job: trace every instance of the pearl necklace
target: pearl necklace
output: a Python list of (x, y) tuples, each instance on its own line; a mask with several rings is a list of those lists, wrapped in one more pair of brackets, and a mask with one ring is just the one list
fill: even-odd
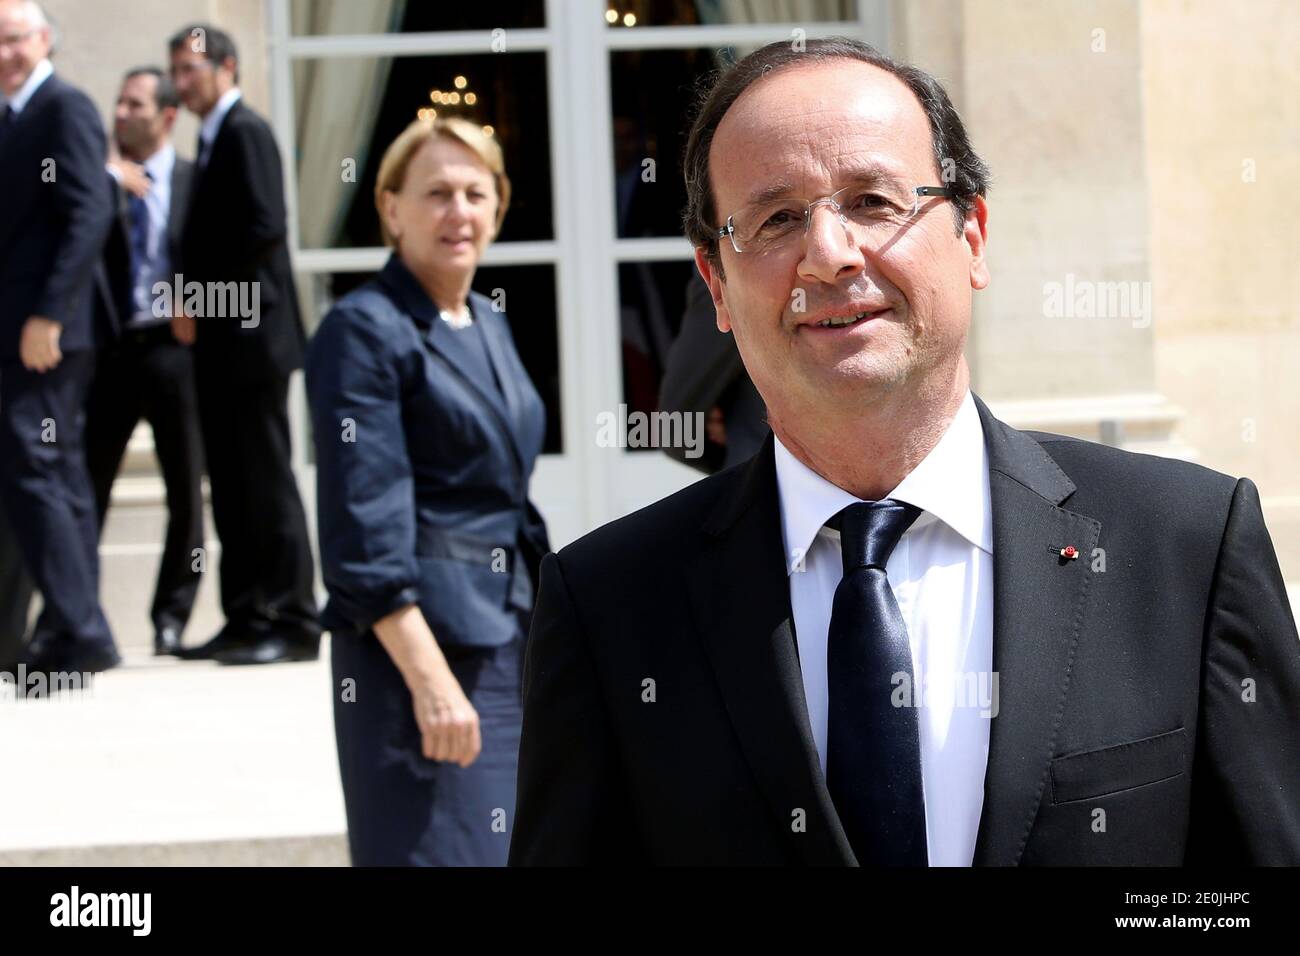
[(454, 313), (441, 309), (439, 311), (440, 318), (450, 326), (455, 329), (462, 329), (471, 325), (473, 320), (469, 307), (465, 305), (459, 312)]

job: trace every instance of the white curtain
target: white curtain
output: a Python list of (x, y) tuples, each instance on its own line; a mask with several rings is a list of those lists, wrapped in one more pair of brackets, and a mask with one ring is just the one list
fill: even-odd
[[(695, 0), (701, 24), (741, 24), (786, 22), (795, 24), (846, 21), (845, 34), (853, 35), (857, 28), (854, 0)], [(737, 61), (756, 49), (756, 45), (734, 46), (734, 56)]]
[[(760, 22), (826, 22), (852, 19), (854, 15), (853, 0), (696, 0), (702, 22), (738, 24)], [(720, 19), (706, 19), (706, 17), (717, 17)]]
[[(344, 160), (353, 160), (355, 177), (358, 182), (363, 172), (373, 130), (390, 67), (390, 59), (366, 56), (295, 60), (294, 83), (300, 241), (303, 248), (331, 247), (342, 227), (357, 181), (344, 181)], [(291, 24), (294, 35), (379, 34), (398, 30), (407, 0), (299, 0), (291, 5)]]

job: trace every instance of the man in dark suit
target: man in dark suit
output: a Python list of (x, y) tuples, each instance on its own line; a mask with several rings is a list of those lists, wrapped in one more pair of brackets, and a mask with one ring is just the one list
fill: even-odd
[(130, 438), (141, 417), (148, 420), (165, 483), (169, 520), (150, 614), (155, 636), (155, 654), (177, 651), (201, 581), (195, 560), (203, 543), (202, 452), (191, 348), (177, 340), (171, 327), (172, 311), (153, 291), (156, 282), (171, 283), (175, 272), (181, 272), (180, 235), (190, 191), (192, 164), (177, 157), (170, 138), (180, 102), (169, 79), (157, 67), (141, 67), (126, 73), (116, 102), (114, 136), (119, 157), (109, 164), (117, 210), (105, 248), (97, 299), (101, 348), (87, 409), (86, 448), (101, 529), (109, 505), (112, 487)]
[(186, 283), (237, 290), (241, 308), (224, 310), (177, 321), (185, 336), (195, 335), (195, 360), (200, 414), (216, 529), (222, 545), (220, 598), (228, 622), (206, 645), (180, 653), (186, 657), (210, 657), (227, 664), (252, 664), (316, 658), (321, 634), (313, 588), (314, 572), (305, 516), (292, 469), (287, 403), (290, 374), (301, 366), (305, 339), (290, 262), (280, 155), (270, 126), (240, 100), (237, 54), (229, 36), (211, 26), (195, 25), (180, 31), (170, 42), (171, 74), (182, 102), (202, 120), (191, 202), (181, 244)]
[(33, 670), (94, 672), (114, 666), (120, 659), (98, 600), (98, 560), (94, 499), (83, 450), (84, 402), (94, 363), (91, 277), (108, 229), (111, 210), (104, 170), (105, 139), (97, 111), (88, 97), (53, 74), (50, 62), (51, 28), (37, 3), (0, 0), (0, 89), (7, 99), (0, 115), (0, 181), (6, 185), (5, 215), (0, 220), (0, 463), (0, 496), (29, 572), (44, 601), (45, 628), (26, 650), (27, 663)]
[(687, 143), (687, 229), (723, 331), (730, 331), (768, 411), (773, 434), (756, 457), (588, 535), (545, 560), (527, 657), (513, 863), (814, 864), (917, 865), (1300, 863), (1300, 644), (1254, 484), (1189, 464), (1006, 426), (971, 391), (964, 355), (974, 291), (986, 287), (987, 171), (938, 81), (855, 40), (835, 38), (762, 47), (721, 78), (702, 106)]
[(671, 457), (708, 474), (745, 461), (758, 451), (768, 433), (764, 403), (746, 372), (733, 339), (717, 329), (710, 290), (697, 273), (691, 276), (680, 328), (669, 350), (659, 393), (658, 410), (705, 416), (707, 440), (703, 455), (691, 458), (685, 444), (666, 444), (663, 451)]

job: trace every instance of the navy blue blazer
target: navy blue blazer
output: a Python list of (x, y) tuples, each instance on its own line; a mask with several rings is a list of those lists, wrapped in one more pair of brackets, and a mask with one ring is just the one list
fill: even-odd
[(330, 597), (321, 623), (329, 630), (365, 633), (381, 618), (407, 604), (418, 603), (439, 643), (495, 647), (521, 636), (518, 610), (531, 611), (541, 557), (550, 550), (544, 522), (527, 497), (528, 482), (544, 441), (545, 409), (519, 358), (504, 313), (494, 312), (487, 297), (471, 292), (470, 305), (505, 395), (491, 382), (477, 381), (449, 358), (445, 337), (459, 334), (439, 318), (436, 306), (395, 254), (376, 278), (339, 300), (325, 318), (309, 344), (305, 371), (317, 453), (318, 522), (323, 576)]
[(112, 204), (105, 170), (106, 141), (98, 111), (86, 94), (52, 74), (40, 85), (0, 139), (0, 183), (4, 183), (4, 214), (0, 218), (0, 361), (18, 357), (21, 328), (29, 316), (41, 315), (62, 323), (60, 349), (66, 353), (94, 346), (92, 278), (112, 218)]

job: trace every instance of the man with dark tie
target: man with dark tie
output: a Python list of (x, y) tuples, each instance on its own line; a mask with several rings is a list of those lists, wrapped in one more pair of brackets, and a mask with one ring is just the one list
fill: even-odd
[(116, 665), (120, 659), (97, 597), (99, 572), (94, 501), (83, 449), (84, 401), (93, 370), (92, 276), (112, 213), (104, 170), (105, 139), (98, 114), (90, 98), (55, 75), (49, 59), (53, 32), (40, 6), (30, 0), (0, 0), (0, 90), (6, 98), (0, 117), (0, 179), (6, 192), (0, 229), (0, 497), (27, 568), (44, 601), (44, 627), (24, 653), (29, 670), (94, 673)]
[(192, 610), (201, 578), (197, 559), (203, 544), (202, 451), (191, 349), (173, 335), (168, 297), (153, 294), (156, 282), (172, 283), (174, 273), (182, 271), (179, 249), (182, 222), (188, 203), (193, 164), (178, 157), (170, 138), (180, 102), (168, 77), (157, 67), (140, 67), (125, 74), (115, 106), (114, 137), (119, 157), (110, 163), (117, 213), (105, 247), (98, 305), (101, 349), (87, 407), (86, 448), (101, 528), (110, 502), (111, 490), (130, 437), (142, 417), (149, 422), (166, 489), (168, 525), (150, 613), (156, 654), (174, 653)]
[(270, 126), (241, 101), (236, 48), (228, 34), (200, 23), (181, 30), (169, 42), (171, 75), (182, 103), (201, 119), (194, 183), (181, 244), (185, 284), (199, 283), (207, 292), (205, 303), (220, 302), (214, 313), (180, 318), (176, 324), (183, 338), (193, 338), (199, 408), (215, 525), (221, 542), (220, 593), (227, 624), (209, 642), (180, 652), (180, 656), (210, 658), (229, 664), (254, 664), (313, 659), (318, 655), (320, 634), (307, 523), (291, 465), (288, 389), (291, 372), (301, 367), (305, 338), (288, 252), (286, 213), (280, 155)]
[(796, 864), (870, 866), (1300, 864), (1300, 643), (1254, 483), (1191, 464), (1005, 425), (972, 393), (965, 353), (974, 294), (987, 286), (988, 173), (940, 83), (852, 38), (765, 45), (718, 79), (696, 115), (685, 150), (686, 228), (723, 332), (731, 333), (773, 429), (755, 457), (590, 534), (544, 559), (526, 666), (513, 863)]

